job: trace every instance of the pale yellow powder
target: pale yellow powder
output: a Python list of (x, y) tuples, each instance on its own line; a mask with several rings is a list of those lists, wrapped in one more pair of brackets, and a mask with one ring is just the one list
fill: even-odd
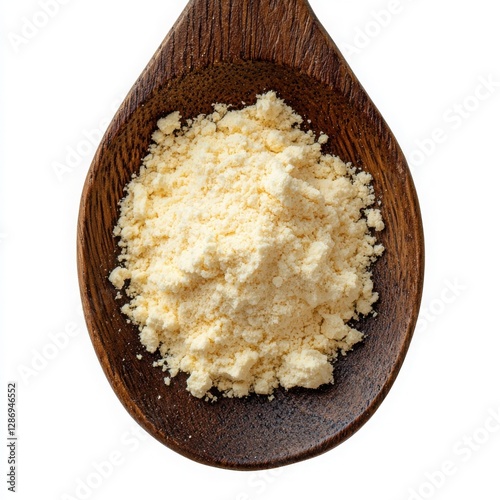
[(271, 91), (257, 98), (256, 104), (240, 110), (230, 110), (223, 104), (214, 105), (214, 114), (197, 117), (182, 128), (177, 111), (160, 120), (152, 144), (139, 173), (128, 185), (115, 233), (120, 239), (122, 265), (111, 272), (110, 279), (119, 290), (125, 286), (131, 300), (122, 309), (139, 328), (141, 341), (150, 353), (159, 349), (162, 358), (156, 363), (169, 372), (166, 383), (180, 371), (190, 374), (186, 388), (196, 397), (212, 396), (209, 391), (214, 387), (230, 397), (243, 397), (251, 392), (270, 395), (279, 384), (288, 389), (296, 386), (315, 388), (334, 381), (332, 361), (362, 339), (362, 334), (346, 323), (370, 312), (377, 297), (368, 267), (383, 250), (368, 228), (384, 229), (379, 209), (369, 208), (375, 201), (369, 173), (357, 171), (336, 157), (320, 152), (328, 136), (300, 130), (301, 118)]

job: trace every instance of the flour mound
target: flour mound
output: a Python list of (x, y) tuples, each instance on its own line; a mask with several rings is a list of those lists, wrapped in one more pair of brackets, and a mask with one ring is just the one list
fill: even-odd
[(127, 186), (115, 232), (122, 250), (121, 265), (112, 271), (109, 278), (118, 289), (124, 288), (130, 300), (121, 310), (139, 327), (141, 343), (151, 352), (160, 351), (159, 364), (169, 371), (168, 383), (180, 370), (189, 374), (187, 389), (196, 397), (212, 396), (209, 391), (214, 387), (229, 397), (242, 397), (252, 392), (269, 395), (280, 385), (288, 389), (296, 386), (315, 388), (333, 381), (333, 359), (349, 350), (364, 336), (346, 323), (370, 312), (379, 295), (374, 291), (369, 266), (384, 251), (370, 231), (384, 229), (380, 211), (371, 207), (375, 201), (370, 175), (342, 162), (338, 157), (322, 153), (321, 147), (329, 138), (299, 129), (303, 119), (272, 92), (257, 96), (257, 103), (237, 111), (218, 103), (211, 115), (201, 115), (182, 126), (178, 111), (158, 121), (158, 128), (139, 172)]

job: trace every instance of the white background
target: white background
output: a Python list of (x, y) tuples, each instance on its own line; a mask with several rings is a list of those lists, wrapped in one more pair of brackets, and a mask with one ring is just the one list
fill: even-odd
[[(0, 436), (5, 442), (7, 430), (6, 390), (9, 379), (18, 382), (18, 499), (51, 499), (172, 498), (175, 494), (187, 499), (223, 500), (328, 498), (345, 500), (500, 499), (500, 362), (498, 234), (500, 111), (499, 8), (492, 0), (456, 1), (450, 0), (310, 0), (313, 9), (346, 56), (353, 69), (395, 133), (410, 162), (421, 203), (426, 239), (426, 277), (421, 319), (408, 355), (393, 389), (376, 414), (356, 435), (334, 450), (305, 462), (263, 473), (226, 471), (203, 466), (183, 458), (139, 431), (108, 385), (87, 335), (79, 304), (75, 251), (77, 211), (85, 176), (103, 128), (185, 5), (181, 0), (145, 0), (124, 3), (117, 0), (55, 1), (59, 9), (44, 19), (41, 0), (4, 0), (1, 9), (1, 149), (0, 214), (2, 370)], [(5, 444), (1, 445), (1, 498), (7, 497)], [(30, 30), (25, 25), (31, 21), (46, 25)], [(114, 461), (113, 470), (102, 468), (103, 461)], [(69, 171), (60, 172), (60, 165), (70, 165)]]

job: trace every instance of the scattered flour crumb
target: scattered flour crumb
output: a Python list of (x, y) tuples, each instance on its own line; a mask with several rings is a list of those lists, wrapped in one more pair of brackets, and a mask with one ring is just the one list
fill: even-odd
[(371, 209), (366, 209), (365, 214), (366, 218), (368, 227), (374, 228), (377, 231), (382, 231), (385, 227), (384, 223), (382, 219), (381, 213), (379, 209)]

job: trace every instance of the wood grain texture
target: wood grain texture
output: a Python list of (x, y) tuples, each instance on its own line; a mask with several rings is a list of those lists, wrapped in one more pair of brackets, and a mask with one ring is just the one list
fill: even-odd
[[(233, 469), (262, 469), (291, 463), (325, 452), (348, 438), (370, 418), (390, 389), (405, 357), (416, 322), (422, 292), (424, 263), (423, 234), (418, 202), (408, 166), (391, 131), (305, 0), (191, 0), (126, 98), (109, 127), (91, 165), (81, 199), (77, 243), (80, 289), (88, 330), (101, 365), (117, 396), (136, 421), (161, 442), (189, 458), (206, 464)], [(124, 186), (139, 168), (158, 118), (179, 109), (184, 119), (212, 111), (212, 102), (230, 103), (237, 108), (255, 102), (256, 94), (272, 89), (303, 116), (316, 132), (326, 132), (331, 138), (325, 149), (371, 172), (377, 196), (381, 198), (386, 229), (379, 236), (387, 251), (373, 268), (375, 286), (380, 295), (377, 317), (363, 318), (356, 326), (366, 333), (366, 340), (335, 365), (335, 385), (314, 389), (277, 390), (275, 401), (256, 395), (241, 399), (220, 398), (215, 405), (192, 397), (185, 389), (186, 375), (175, 376), (170, 387), (164, 386), (162, 371), (151, 366), (156, 356), (143, 352), (136, 327), (127, 323), (107, 276), (117, 263), (117, 242), (112, 235)]]

